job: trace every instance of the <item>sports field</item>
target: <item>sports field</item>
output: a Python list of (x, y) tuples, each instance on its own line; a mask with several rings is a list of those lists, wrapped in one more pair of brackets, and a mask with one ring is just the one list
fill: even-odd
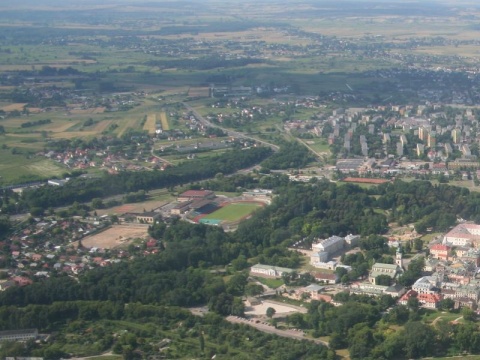
[(216, 219), (226, 221), (237, 221), (242, 219), (249, 215), (256, 210), (262, 206), (261, 204), (252, 202), (241, 202), (237, 203), (232, 203), (227, 205), (212, 213), (205, 216), (201, 219), (213, 220)]

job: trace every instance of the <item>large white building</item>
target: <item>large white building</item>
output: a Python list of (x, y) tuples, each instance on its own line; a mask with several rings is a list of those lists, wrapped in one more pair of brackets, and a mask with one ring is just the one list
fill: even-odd
[(434, 294), (439, 292), (437, 287), (438, 283), (438, 279), (436, 277), (432, 276), (426, 276), (419, 278), (412, 286), (412, 290), (416, 291), (419, 294)]
[(330, 254), (330, 255), (334, 253), (339, 250), (344, 248), (345, 240), (344, 238), (337, 236), (332, 236), (326, 239), (322, 240), (319, 241), (319, 242), (312, 245), (312, 250), (318, 252), (326, 252)]
[(453, 246), (469, 246), (480, 247), (480, 225), (465, 223), (458, 225), (451, 230), (444, 236), (443, 243), (445, 244), (449, 244)]

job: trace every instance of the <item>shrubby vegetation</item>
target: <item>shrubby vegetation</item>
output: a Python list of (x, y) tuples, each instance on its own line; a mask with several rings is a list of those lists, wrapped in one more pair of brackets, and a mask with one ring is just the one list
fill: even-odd
[(271, 156), (269, 159), (265, 160), (262, 164), (263, 169), (273, 170), (282, 169), (301, 168), (306, 166), (310, 162), (314, 160), (314, 158), (307, 148), (297, 142), (284, 142), (279, 151)]
[(68, 302), (57, 302), (51, 305), (30, 305), (24, 308), (12, 307), (4, 307), (0, 309), (0, 327), (5, 328), (16, 323), (26, 326), (34, 326), (42, 331), (57, 332), (54, 342), (39, 345), (32, 342), (16, 345), (12, 343), (3, 344), (0, 354), (11, 356), (41, 356), (47, 359), (56, 359), (67, 356), (65, 349), (81, 348), (79, 355), (86, 356), (105, 351), (112, 348), (114, 353), (123, 355), (125, 359), (141, 358), (140, 354), (152, 354), (158, 351), (155, 345), (166, 338), (171, 340), (167, 349), (161, 350), (170, 358), (182, 358), (189, 356), (211, 357), (216, 354), (222, 358), (251, 359), (289, 359), (294, 360), (334, 359), (334, 354), (325, 347), (306, 341), (298, 341), (265, 334), (245, 325), (232, 325), (216, 315), (210, 314), (202, 318), (193, 316), (189, 311), (174, 307), (168, 307), (135, 303), (125, 305), (118, 302), (102, 301), (70, 301)]

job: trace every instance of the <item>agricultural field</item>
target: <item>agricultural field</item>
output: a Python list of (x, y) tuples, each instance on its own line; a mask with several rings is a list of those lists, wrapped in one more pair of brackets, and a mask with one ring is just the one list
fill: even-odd
[(160, 115), (160, 120), (162, 127), (163, 130), (166, 131), (170, 130), (170, 126), (168, 121), (167, 114), (165, 112), (161, 112)]
[(147, 115), (147, 118), (143, 128), (143, 130), (145, 130), (150, 134), (154, 134), (156, 129), (156, 125), (157, 117), (155, 113), (152, 113)]
[(263, 206), (263, 204), (251, 202), (239, 202), (228, 204), (210, 214), (209, 214), (202, 218), (208, 220), (214, 220), (214, 219), (232, 222), (241, 220)]

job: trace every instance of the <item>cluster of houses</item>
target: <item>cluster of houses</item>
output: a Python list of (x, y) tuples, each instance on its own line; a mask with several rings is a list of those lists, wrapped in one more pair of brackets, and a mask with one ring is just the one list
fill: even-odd
[[(407, 305), (411, 297), (416, 298), (420, 307), (435, 309), (440, 307), (443, 299), (451, 299), (454, 308), (467, 307), (477, 310), (480, 299), (480, 276), (478, 278), (480, 262), (480, 225), (464, 223), (458, 225), (443, 236), (442, 241), (429, 245), (429, 255), (425, 260), (425, 265), (422, 276), (408, 289), (397, 282), (398, 277), (404, 272), (404, 261), (401, 250), (397, 248), (394, 264), (375, 263), (369, 273), (368, 280), (354, 283), (346, 287), (339, 287), (338, 291), (348, 291), (352, 293), (373, 296), (390, 295), (398, 299), (399, 304)], [(339, 282), (338, 276), (333, 272), (338, 266), (343, 266), (349, 271), (348, 266), (340, 265), (333, 261), (327, 261), (332, 254), (343, 250), (348, 243), (346, 238), (333, 236), (313, 244), (310, 264), (323, 271), (311, 273), (320, 284), (312, 284), (308, 286), (297, 288), (289, 292), (289, 296), (301, 300), (319, 300), (332, 301), (332, 295), (326, 292), (325, 284), (333, 285)], [(294, 269), (258, 264), (251, 267), (250, 272), (251, 276), (270, 277), (280, 277), (285, 273), (293, 273)], [(384, 285), (377, 282), (381, 275), (391, 278), (390, 285)], [(350, 239), (358, 239), (358, 236), (349, 235)], [(348, 246), (355, 246), (355, 240)]]
[(64, 151), (51, 151), (37, 153), (38, 156), (42, 156), (60, 163), (70, 169), (79, 169), (83, 170), (91, 168), (98, 168), (107, 170), (110, 174), (115, 174), (122, 171), (142, 171), (156, 165), (160, 166), (164, 164), (156, 157), (151, 155), (148, 149), (135, 151), (135, 155), (128, 155), (127, 153), (116, 150), (114, 151), (108, 147), (104, 150), (86, 149), (79, 149)]
[[(0, 244), (3, 250), (0, 255), (0, 260), (4, 275), (0, 281), (0, 292), (10, 287), (17, 286), (25, 286), (31, 284), (35, 278), (48, 277), (53, 273), (64, 273), (72, 276), (76, 276), (87, 270), (97, 267), (104, 267), (131, 257), (141, 255), (145, 256), (160, 251), (159, 243), (153, 239), (146, 239), (142, 245), (134, 249), (106, 249), (98, 247), (84, 248), (81, 242), (84, 237), (106, 229), (109, 225), (105, 222), (92, 219), (69, 219), (59, 221), (47, 220), (25, 223), (23, 228), (19, 230), (8, 239)], [(73, 242), (78, 242), (78, 246), (73, 246)]]
[(450, 230), (443, 238), (442, 242), (430, 245), (430, 255), (426, 261), (424, 271), (429, 275), (418, 279), (409, 291), (400, 299), (400, 303), (406, 303), (410, 297), (417, 297), (422, 306), (430, 308), (437, 308), (442, 299), (452, 299), (456, 308), (466, 306), (473, 309), (477, 309), (480, 298), (480, 278), (478, 278), (478, 268), (480, 264), (480, 225), (466, 223), (462, 223)]

